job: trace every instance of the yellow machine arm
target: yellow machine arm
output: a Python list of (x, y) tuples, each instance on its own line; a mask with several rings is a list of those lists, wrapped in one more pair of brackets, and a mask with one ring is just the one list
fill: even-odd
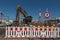
[(20, 5), (18, 5), (17, 8), (16, 20), (15, 20), (17, 24), (19, 24), (20, 18), (20, 14), (23, 14), (25, 18), (24, 17), (23, 22), (25, 22), (27, 25), (29, 21), (30, 23), (32, 19), (32, 17), (30, 16), (28, 16), (26, 12), (24, 12), (26, 11), (22, 9)]

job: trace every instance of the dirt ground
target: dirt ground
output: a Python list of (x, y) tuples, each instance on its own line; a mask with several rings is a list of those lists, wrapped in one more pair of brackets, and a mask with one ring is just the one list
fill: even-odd
[(32, 39), (25, 38), (21, 38), (17, 39), (19, 38), (14, 39), (10, 38), (11, 39), (7, 38), (0, 38), (0, 40), (60, 40), (60, 39), (40, 39), (36, 38)]

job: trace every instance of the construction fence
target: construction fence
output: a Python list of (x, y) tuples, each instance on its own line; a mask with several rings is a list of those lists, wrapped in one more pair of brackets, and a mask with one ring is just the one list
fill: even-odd
[(60, 38), (60, 28), (40, 28), (34, 27), (36, 28), (32, 27), (6, 27), (5, 36), (5, 38)]

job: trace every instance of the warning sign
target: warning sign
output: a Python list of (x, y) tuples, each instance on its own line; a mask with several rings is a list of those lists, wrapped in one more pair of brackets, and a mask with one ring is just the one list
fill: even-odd
[(49, 12), (45, 12), (44, 14), (45, 18), (49, 18), (50, 17), (50, 13)]

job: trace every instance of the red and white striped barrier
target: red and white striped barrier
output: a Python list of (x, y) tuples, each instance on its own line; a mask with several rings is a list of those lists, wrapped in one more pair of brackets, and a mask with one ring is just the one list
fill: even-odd
[(35, 28), (31, 27), (33, 28), (27, 27), (6, 27), (6, 31), (5, 35), (6, 33), (5, 38), (60, 38), (60, 28)]

